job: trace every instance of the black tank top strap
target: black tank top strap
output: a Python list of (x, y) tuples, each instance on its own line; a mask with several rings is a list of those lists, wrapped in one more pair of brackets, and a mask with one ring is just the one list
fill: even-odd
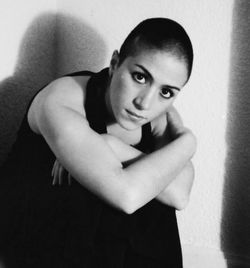
[(92, 129), (101, 134), (102, 133), (107, 133), (106, 122), (107, 115), (107, 111), (105, 101), (105, 91), (107, 86), (108, 78), (108, 70), (107, 68), (102, 70), (102, 71), (91, 76), (87, 84), (87, 89), (85, 106), (86, 116), (90, 126)]
[[(27, 115), (30, 107), (35, 98), (38, 94), (40, 92), (48, 85), (48, 83), (46, 84), (38, 90), (35, 93), (31, 98), (28, 103), (25, 111), (24, 117), (24, 121), (27, 121)], [(93, 72), (89, 71), (76, 71), (78, 72), (74, 72), (69, 74), (64, 75), (63, 77), (72, 76), (92, 76), (93, 74)]]
[(86, 71), (88, 70), (84, 71), (78, 71), (64, 75), (63, 77), (72, 76), (72, 77), (77, 76), (92, 76), (94, 73), (90, 71)]

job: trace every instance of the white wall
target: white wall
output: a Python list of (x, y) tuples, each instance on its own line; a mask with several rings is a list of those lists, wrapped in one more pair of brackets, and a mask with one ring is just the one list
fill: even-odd
[(56, 1), (43, 0), (35, 2), (30, 0), (20, 1), (5, 1), (1, 0), (0, 5), (0, 22), (1, 44), (0, 55), (1, 60), (0, 71), (0, 79), (3, 79), (13, 74), (16, 66), (18, 57), (19, 57), (20, 47), (22, 46), (23, 38), (28, 28), (32, 26), (32, 24), (37, 17), (44, 13), (51, 12), (56, 12)]
[(0, 126), (0, 163), (4, 158), (15, 138), (15, 135), (27, 104), (30, 98), (39, 87), (53, 78), (55, 74), (55, 52), (54, 54), (56, 11), (56, 0), (46, 0), (34, 1), (30, 0), (20, 1), (6, 1), (0, 0), (0, 33), (1, 37), (0, 48)]
[[(195, 60), (192, 78), (177, 101), (177, 105), (187, 125), (191, 127), (197, 136), (199, 145), (194, 161), (196, 172), (196, 179), (193, 189), (190, 204), (185, 211), (178, 213), (178, 217), (181, 239), (183, 247), (185, 268), (206, 267), (213, 268), (222, 268), (227, 266), (220, 248), (220, 227), (222, 211), (222, 197), (224, 178), (224, 168), (226, 149), (225, 139), (230, 59), (230, 36), (232, 28), (232, 22), (233, 0), (215, 0), (211, 1), (203, 0), (182, 1), (160, 0), (155, 1), (147, 0), (128, 0), (124, 1), (110, 0), (102, 1), (94, 0), (90, 1), (74, 0), (69, 1), (61, 0), (59, 6), (59, 13), (65, 13), (77, 18), (93, 28), (102, 39), (106, 46), (105, 55), (105, 63), (108, 64), (112, 51), (118, 47), (132, 28), (144, 18), (156, 16), (164, 16), (177, 20), (186, 28), (193, 42), (195, 54)], [(98, 63), (95, 67), (103, 67)]]

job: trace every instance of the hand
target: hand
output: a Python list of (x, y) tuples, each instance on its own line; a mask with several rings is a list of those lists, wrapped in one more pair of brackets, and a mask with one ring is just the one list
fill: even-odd
[(64, 168), (57, 159), (56, 159), (53, 166), (51, 175), (53, 178), (52, 185), (61, 185), (63, 184), (63, 180), (67, 175), (68, 185), (71, 185), (71, 178), (70, 172), (69, 174), (65, 168), (64, 170)]

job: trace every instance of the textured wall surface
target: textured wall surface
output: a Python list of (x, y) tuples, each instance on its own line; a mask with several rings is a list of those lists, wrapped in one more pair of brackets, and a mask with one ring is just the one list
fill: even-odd
[(13, 1), (1, 2), (0, 15), (0, 33), (1, 37), (0, 48), (0, 57), (1, 61), (0, 68), (0, 162), (1, 164), (10, 148), (11, 145), (15, 139), (17, 130), (19, 126), (29, 100), (40, 87), (52, 79), (55, 75), (55, 43), (56, 1), (45, 0), (39, 1), (34, 1), (29, 0), (25, 1)]
[(235, 1), (233, 16), (233, 21), (230, 66), (230, 78), (228, 100), (228, 112), (226, 133), (227, 151), (227, 155), (225, 163), (225, 175), (223, 197), (223, 211), (221, 225), (221, 244), (227, 260), (229, 268), (240, 267), (250, 267), (250, 168), (250, 1)]
[(12, 10), (13, 4), (5, 4), (5, 15), (0, 16), (0, 31), (2, 36), (0, 46), (1, 59), (0, 74), (0, 162), (4, 157), (15, 137), (15, 133), (30, 96), (42, 85), (51, 79), (68, 72), (84, 69), (97, 70), (109, 64), (109, 60), (114, 49), (119, 49), (120, 44), (132, 28), (143, 19), (156, 16), (163, 16), (177, 20), (185, 27), (193, 42), (195, 57), (193, 73), (190, 81), (181, 93), (176, 105), (183, 117), (184, 121), (196, 134), (198, 141), (198, 149), (194, 159), (196, 177), (189, 206), (183, 211), (177, 213), (184, 256), (184, 268), (199, 268), (250, 267), (249, 255), (250, 251), (250, 213), (248, 208), (250, 204), (249, 162), (250, 158), (250, 105), (249, 101), (250, 39), (249, 22), (250, 6), (247, 0), (236, 1), (230, 0), (192, 0), (188, 1), (156, 0), (128, 0), (124, 1), (110, 0), (58, 0), (53, 2), (44, 0), (36, 2), (26, 1)]

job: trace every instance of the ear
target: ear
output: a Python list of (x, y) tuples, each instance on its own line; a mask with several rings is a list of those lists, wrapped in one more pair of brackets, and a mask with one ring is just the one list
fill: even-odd
[(111, 61), (110, 62), (109, 71), (109, 75), (111, 76), (118, 66), (119, 64), (119, 54), (117, 50), (115, 50), (112, 55)]

